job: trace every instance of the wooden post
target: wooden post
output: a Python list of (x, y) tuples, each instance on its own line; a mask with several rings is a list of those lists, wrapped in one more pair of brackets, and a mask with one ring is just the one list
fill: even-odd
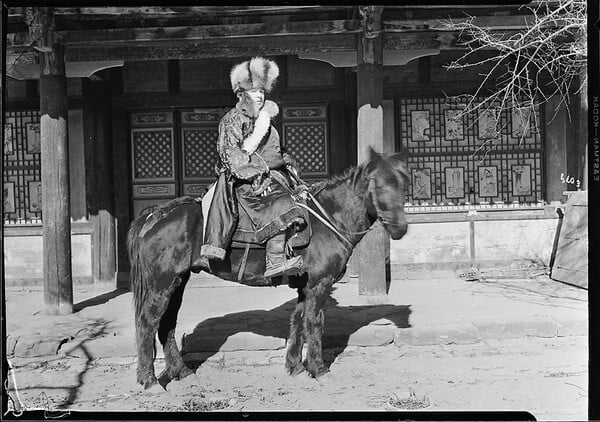
[(73, 304), (73, 291), (72, 284), (69, 165), (67, 127), (68, 111), (64, 55), (64, 47), (55, 42), (52, 30), (53, 24), (53, 8), (28, 8), (28, 22), (33, 39), (37, 39), (40, 58), (40, 113), (41, 163), (42, 199), (44, 296), (46, 313), (56, 315), (72, 313)]
[(93, 154), (89, 165), (93, 166), (93, 174), (90, 187), (93, 195), (89, 202), (90, 208), (90, 216), (93, 227), (92, 239), (93, 245), (93, 273), (94, 281), (116, 281), (116, 237), (114, 209), (113, 169), (112, 140), (110, 134), (112, 123), (110, 113), (111, 101), (109, 95), (111, 87), (103, 81), (90, 83), (94, 102), (91, 108), (93, 112), (94, 126), (93, 142), (89, 146)]
[(127, 288), (130, 286), (129, 279), (129, 260), (126, 246), (127, 232), (130, 221), (136, 216), (130, 216), (130, 203), (131, 199), (129, 193), (130, 175), (128, 146), (130, 145), (127, 118), (128, 114), (126, 110), (122, 108), (113, 106), (111, 115), (112, 123), (112, 140), (114, 195), (114, 220), (116, 235), (116, 265), (117, 271), (116, 278), (117, 288)]
[[(357, 105), (358, 110), (357, 125), (357, 147), (358, 163), (364, 162), (368, 157), (369, 146), (380, 152), (384, 152), (383, 113), (383, 63), (383, 46), (381, 18), (383, 7), (379, 6), (366, 6), (359, 9), (363, 19), (363, 32), (360, 37), (358, 46)], [(359, 271), (359, 295), (369, 296), (369, 302), (378, 303), (385, 302), (387, 297), (386, 258), (389, 264), (389, 246), (389, 236), (378, 222), (374, 229), (366, 235), (360, 243), (357, 252)]]

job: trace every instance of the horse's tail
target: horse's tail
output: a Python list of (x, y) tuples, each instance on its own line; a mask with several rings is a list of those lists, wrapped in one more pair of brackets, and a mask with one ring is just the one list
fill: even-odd
[(143, 214), (132, 222), (128, 232), (127, 241), (127, 246), (130, 263), (130, 285), (133, 295), (136, 321), (141, 312), (147, 290), (148, 279), (140, 253), (140, 239), (139, 235), (146, 220), (148, 214)]

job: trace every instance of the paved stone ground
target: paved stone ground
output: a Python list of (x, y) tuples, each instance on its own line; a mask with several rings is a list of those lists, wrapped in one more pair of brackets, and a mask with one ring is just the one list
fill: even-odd
[[(196, 276), (187, 288), (177, 330), (177, 342), (183, 345), (186, 361), (197, 367), (196, 375), (167, 385), (168, 392), (140, 390), (135, 384), (135, 358), (132, 298), (128, 291), (116, 291), (106, 285), (78, 287), (75, 292), (76, 313), (55, 318), (43, 314), (42, 289), (7, 289), (7, 347), (21, 401), (25, 406), (101, 410), (285, 410), (289, 409), (386, 410), (414, 408), (441, 409), (501, 409), (528, 410), (541, 419), (585, 419), (587, 406), (587, 292), (542, 277), (522, 279), (492, 279), (467, 282), (458, 278), (393, 281), (386, 304), (369, 305), (357, 295), (357, 286), (352, 283), (342, 284), (333, 292), (327, 312), (324, 342), (332, 372), (316, 382), (304, 375), (293, 378), (284, 374), (283, 368), (289, 313), (295, 301), (295, 292), (287, 287), (269, 288), (232, 287), (231, 283)], [(164, 364), (158, 351), (157, 373)]]

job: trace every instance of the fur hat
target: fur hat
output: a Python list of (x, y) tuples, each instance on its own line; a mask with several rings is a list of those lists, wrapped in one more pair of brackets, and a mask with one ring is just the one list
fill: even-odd
[(241, 90), (262, 89), (266, 92), (271, 91), (279, 75), (279, 68), (275, 62), (261, 57), (255, 57), (250, 60), (243, 62), (234, 66), (231, 71), (230, 76), (232, 88), (235, 93)]

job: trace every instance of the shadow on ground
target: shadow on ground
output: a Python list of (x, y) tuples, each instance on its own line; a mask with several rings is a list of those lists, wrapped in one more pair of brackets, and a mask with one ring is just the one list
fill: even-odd
[(100, 305), (106, 303), (110, 300), (123, 294), (129, 293), (129, 290), (125, 288), (120, 288), (83, 301), (73, 305), (73, 313), (76, 313), (88, 307)]
[[(208, 319), (198, 324), (192, 333), (184, 335), (182, 353), (204, 352), (202, 359), (194, 362), (188, 362), (191, 368), (196, 369), (207, 359), (215, 354), (225, 343), (229, 337), (241, 332), (249, 332), (263, 336), (287, 339), (289, 331), (289, 322), (291, 314), (296, 304), (296, 298), (270, 310), (256, 310), (233, 313), (218, 317)], [(335, 299), (329, 298), (325, 316), (325, 326), (323, 338), (323, 347), (327, 349), (336, 349), (335, 355), (342, 353), (348, 345), (350, 336), (361, 328), (379, 320), (386, 319), (399, 328), (409, 328), (410, 305), (390, 305), (340, 306)], [(325, 362), (328, 367), (336, 360), (334, 356), (331, 361)], [(382, 320), (382, 326), (387, 323)]]
[[(8, 393), (12, 395), (14, 403), (19, 403), (20, 408), (22, 408), (19, 397), (18, 392), (30, 390), (39, 392), (38, 403), (29, 404), (29, 407), (38, 407), (47, 411), (54, 411), (60, 409), (65, 409), (74, 404), (79, 396), (81, 387), (84, 385), (84, 379), (89, 370), (92, 365), (94, 358), (90, 352), (86, 343), (96, 338), (106, 336), (110, 327), (110, 322), (104, 319), (94, 319), (87, 322), (84, 330), (91, 335), (91, 338), (87, 338), (77, 341), (78, 344), (69, 346), (69, 355), (79, 355), (85, 359), (84, 368), (78, 371), (74, 384), (71, 378), (72, 374), (69, 368), (69, 363), (62, 363), (62, 357), (52, 358), (41, 362), (42, 367), (46, 367), (48, 370), (63, 371), (65, 376), (58, 381), (51, 377), (51, 385), (42, 384), (49, 381), (47, 377), (40, 376), (40, 383), (18, 388), (18, 390), (15, 381), (8, 389)], [(54, 390), (66, 393), (66, 395), (60, 403), (51, 405), (46, 392)], [(65, 415), (59, 410), (56, 419)], [(56, 417), (45, 415), (46, 419)], [(34, 361), (33, 364), (39, 363)]]

